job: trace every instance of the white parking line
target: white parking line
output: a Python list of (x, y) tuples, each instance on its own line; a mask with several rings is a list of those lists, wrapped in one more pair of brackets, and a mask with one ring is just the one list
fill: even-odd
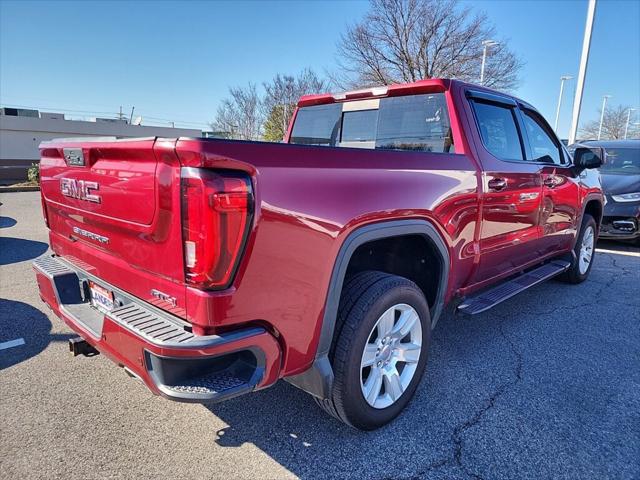
[(14, 347), (24, 345), (26, 341), (22, 338), (18, 338), (10, 341), (0, 343), (0, 350), (2, 350)]
[(596, 248), (596, 252), (621, 255), (635, 257), (640, 257), (640, 252), (628, 251), (614, 250), (602, 248)]

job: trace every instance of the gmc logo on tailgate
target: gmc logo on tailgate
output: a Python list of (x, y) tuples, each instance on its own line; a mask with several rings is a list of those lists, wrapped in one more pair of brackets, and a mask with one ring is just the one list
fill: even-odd
[(95, 203), (101, 203), (101, 196), (93, 193), (92, 192), (99, 189), (99, 185), (97, 182), (71, 179), (67, 178), (61, 178), (60, 183), (61, 193), (65, 196)]

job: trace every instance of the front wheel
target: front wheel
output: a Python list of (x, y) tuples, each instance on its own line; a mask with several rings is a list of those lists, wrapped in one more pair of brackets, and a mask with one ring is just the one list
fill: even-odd
[(585, 213), (574, 249), (575, 257), (570, 267), (560, 279), (575, 284), (585, 281), (591, 270), (593, 263), (597, 238), (597, 225), (593, 217)]
[(406, 406), (413, 396), (425, 368), (430, 340), (431, 323), (428, 306), (423, 293), (416, 284), (405, 278), (378, 272), (369, 271), (357, 274), (348, 281), (343, 291), (338, 314), (338, 327), (341, 331), (335, 341), (332, 361), (335, 377), (334, 386), (330, 398), (318, 401), (319, 405), (341, 421), (359, 429), (372, 430), (381, 427), (395, 418)]

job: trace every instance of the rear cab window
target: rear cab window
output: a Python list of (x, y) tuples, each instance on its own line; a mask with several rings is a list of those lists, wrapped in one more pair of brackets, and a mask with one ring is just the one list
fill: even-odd
[(387, 150), (403, 150), (445, 153), (455, 153), (449, 116), (444, 93), (435, 93), (351, 101), (317, 106), (302, 107), (298, 110), (289, 143), (296, 144), (347, 147)]
[(348, 102), (341, 104), (341, 125), (340, 134), (338, 139), (337, 146), (363, 148), (374, 148), (375, 144), (378, 122), (378, 118), (380, 99), (369, 99), (365, 100)]
[(380, 120), (376, 140), (376, 149), (393, 149), (449, 153), (454, 153), (452, 134), (448, 111), (444, 94), (427, 94), (421, 95), (387, 98), (380, 106)]
[(336, 142), (339, 137), (340, 119), (342, 108), (341, 104), (323, 105), (311, 106), (299, 109), (296, 116), (293, 130), (291, 143), (295, 143), (305, 145), (318, 145), (335, 146)]

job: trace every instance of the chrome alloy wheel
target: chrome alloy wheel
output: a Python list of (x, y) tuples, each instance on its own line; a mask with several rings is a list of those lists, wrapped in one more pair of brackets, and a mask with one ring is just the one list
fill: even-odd
[(591, 262), (593, 254), (595, 239), (595, 235), (594, 230), (592, 226), (588, 226), (585, 231), (582, 240), (582, 242), (579, 254), (579, 265), (578, 265), (580, 274), (584, 275), (587, 271)]
[(408, 387), (416, 371), (422, 347), (422, 325), (418, 314), (414, 308), (406, 304), (396, 304), (381, 315), (372, 329), (365, 346), (361, 361), (361, 391), (368, 404), (377, 409), (382, 409), (388, 407), (398, 400)]

